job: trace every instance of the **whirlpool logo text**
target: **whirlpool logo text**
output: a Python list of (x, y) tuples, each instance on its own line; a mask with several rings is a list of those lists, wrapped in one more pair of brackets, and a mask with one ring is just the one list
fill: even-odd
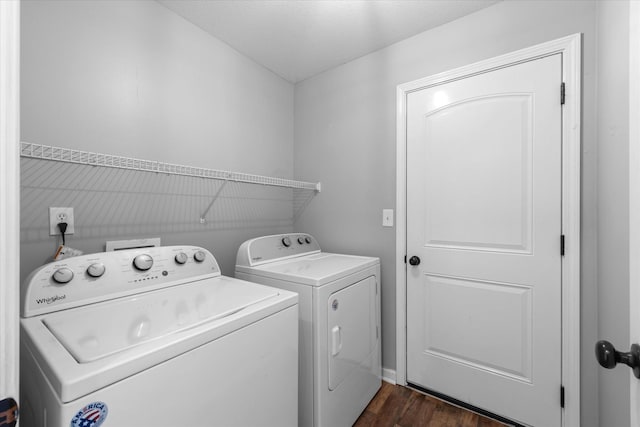
[(63, 295), (55, 295), (51, 297), (36, 299), (36, 303), (39, 304), (49, 304), (62, 300), (66, 299), (66, 294), (61, 294)]

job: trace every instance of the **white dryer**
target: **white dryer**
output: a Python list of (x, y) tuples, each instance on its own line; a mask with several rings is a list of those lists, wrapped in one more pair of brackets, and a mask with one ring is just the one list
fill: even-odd
[(378, 258), (335, 254), (322, 252), (316, 239), (307, 234), (295, 233), (261, 237), (244, 242), (238, 250), (235, 277), (299, 293), (300, 316), (299, 403), (299, 426), (330, 427), (351, 426), (374, 396), (381, 385), (380, 304), (380, 267)]
[(21, 329), (21, 425), (26, 427), (217, 426), (297, 426), (297, 404), (298, 312), (297, 297), (294, 293), (223, 276), (213, 255), (204, 249), (190, 246), (172, 246), (108, 252), (75, 257), (45, 265), (31, 274), (23, 289)]

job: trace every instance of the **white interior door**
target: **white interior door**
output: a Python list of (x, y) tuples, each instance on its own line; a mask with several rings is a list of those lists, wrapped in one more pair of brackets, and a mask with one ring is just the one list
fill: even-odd
[(18, 330), (19, 314), (18, 310), (19, 298), (19, 156), (18, 152), (19, 142), (19, 4), (18, 0), (0, 1), (0, 425), (12, 425), (15, 419), (13, 407), (7, 399), (12, 398), (18, 401), (18, 374), (19, 334)]
[(407, 265), (407, 382), (450, 396), (460, 401), (525, 424), (549, 427), (561, 425), (561, 223), (562, 109), (560, 101), (562, 59), (560, 53), (414, 91), (407, 96), (407, 256), (420, 258), (419, 265)]

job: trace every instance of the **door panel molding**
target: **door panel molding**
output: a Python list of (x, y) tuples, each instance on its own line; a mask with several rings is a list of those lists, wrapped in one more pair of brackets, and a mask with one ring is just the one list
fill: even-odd
[[(436, 149), (427, 143), (425, 165), (426, 185), (430, 193), (434, 193), (434, 186), (440, 189), (438, 198), (427, 206), (426, 216), (430, 219), (426, 225), (425, 247), (459, 249), (532, 255), (533, 215), (533, 149), (533, 93), (506, 93), (473, 97), (452, 103), (429, 112), (425, 115), (426, 133), (430, 140), (437, 140), (442, 132), (447, 133), (450, 128), (460, 129), (465, 134), (452, 143), (440, 146)], [(484, 153), (501, 152), (505, 155), (511, 151), (515, 164), (508, 176), (488, 174), (474, 156)], [(465, 128), (464, 124), (475, 120), (482, 123), (493, 114), (502, 114), (502, 121), (511, 124), (509, 130), (503, 129), (511, 138), (499, 138), (493, 135), (489, 138), (483, 138), (483, 129), (476, 127)], [(457, 225), (466, 224), (479, 217), (486, 224), (493, 222), (502, 225), (511, 224), (509, 232), (499, 236), (492, 232), (496, 227), (472, 230)], [(473, 153), (470, 159), (461, 158), (455, 169), (451, 169), (440, 157), (454, 156), (456, 152)], [(465, 193), (465, 207), (451, 208), (457, 206), (450, 198)], [(486, 204), (486, 188), (491, 188), (493, 193), (501, 195), (492, 199), (494, 203)], [(522, 183), (519, 193), (510, 191), (512, 182)], [(506, 140), (511, 141), (520, 139), (521, 145), (500, 144)], [(478, 141), (491, 141), (487, 146), (478, 147)], [(463, 240), (459, 236), (468, 237), (470, 232), (475, 239)], [(455, 218), (456, 227), (451, 227), (451, 217)], [(477, 117), (479, 108), (486, 117)], [(519, 209), (508, 209), (518, 205)], [(520, 133), (523, 128), (528, 131)], [(439, 208), (447, 205), (447, 209)]]
[[(406, 141), (407, 129), (407, 97), (409, 93), (445, 83), (556, 54), (562, 54), (562, 80), (565, 84), (565, 101), (562, 112), (562, 233), (565, 237), (565, 253), (562, 260), (562, 384), (566, 390), (561, 424), (566, 427), (580, 427), (580, 200), (581, 60), (581, 34), (576, 34), (559, 39), (403, 84), (397, 86), (397, 145), (396, 208), (397, 214), (396, 237), (396, 353), (397, 357), (396, 380), (398, 384), (407, 385), (406, 370), (407, 350), (406, 323), (407, 303), (406, 299), (407, 273), (404, 257), (407, 253), (406, 193), (407, 185)], [(558, 102), (560, 102), (560, 88), (558, 88)]]
[[(532, 290), (531, 286), (477, 279), (425, 273), (423, 284), (424, 288), (423, 296), (425, 305), (429, 307), (428, 312), (439, 311), (435, 316), (445, 322), (429, 322), (424, 339), (424, 352), (445, 359), (531, 384), (532, 380)], [(496, 296), (507, 306), (519, 308), (496, 316), (487, 318), (483, 313), (485, 309), (484, 302)], [(456, 319), (468, 316), (476, 329), (489, 329), (496, 333), (483, 337), (486, 345), (479, 346), (470, 344), (476, 342), (475, 331), (467, 328)], [(465, 293), (472, 298), (460, 298), (461, 293)], [(468, 288), (463, 292), (459, 292), (459, 288)]]

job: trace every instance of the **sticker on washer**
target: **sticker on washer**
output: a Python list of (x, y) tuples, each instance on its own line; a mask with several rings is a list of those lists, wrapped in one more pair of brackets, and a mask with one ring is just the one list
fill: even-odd
[(99, 427), (103, 423), (107, 416), (108, 412), (108, 406), (103, 402), (97, 401), (89, 404), (84, 407), (75, 415), (71, 421), (70, 427)]

